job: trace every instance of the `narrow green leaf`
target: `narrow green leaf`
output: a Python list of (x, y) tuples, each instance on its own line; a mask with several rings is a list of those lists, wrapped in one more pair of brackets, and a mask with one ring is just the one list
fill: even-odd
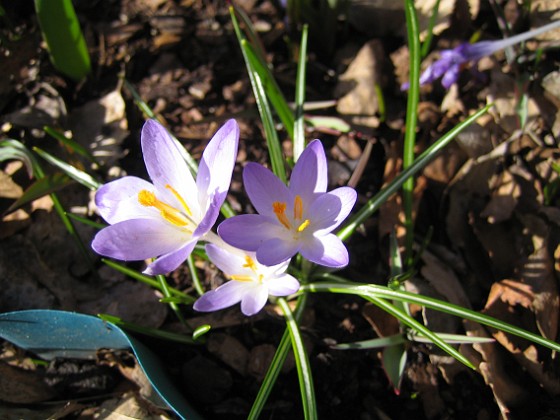
[(415, 160), (411, 166), (399, 174), (391, 183), (381, 190), (364, 205), (344, 226), (336, 235), (343, 240), (347, 240), (358, 227), (362, 223), (379, 209), (382, 204), (390, 197), (400, 189), (406, 179), (413, 176), (418, 172), (431, 160), (435, 157), (437, 153), (441, 150), (454, 139), (456, 135), (477, 119), (488, 111), (493, 105), (489, 104), (456, 126), (435, 142), (419, 156)]
[(42, 128), (46, 133), (60, 142), (76, 153), (85, 158), (91, 162), (99, 165), (92, 153), (84, 147), (58, 130), (50, 126), (46, 126)]
[(293, 157), (295, 163), (305, 148), (305, 142), (304, 109), (305, 98), (306, 76), (307, 51), (308, 37), (308, 25), (303, 26), (296, 80), (295, 108), (295, 118), (293, 140)]
[[(148, 285), (163, 292), (160, 282), (153, 279), (152, 277), (145, 275), (122, 264), (111, 260), (106, 259), (102, 259), (102, 262), (114, 269), (132, 278)], [(190, 301), (192, 304), (196, 299), (193, 297), (172, 287), (169, 287), (168, 290), (172, 296), (177, 296)]]
[(392, 290), (387, 287), (371, 284), (348, 283), (347, 280), (331, 274), (323, 274), (321, 278), (335, 281), (336, 282), (315, 283), (301, 286), (300, 291), (305, 292), (325, 292), (349, 294), (362, 296), (367, 299), (374, 297), (386, 299), (398, 300), (419, 305), (482, 324), (525, 339), (541, 345), (555, 351), (560, 351), (560, 344), (533, 333), (494, 318), (462, 307), (454, 304), (425, 296), (403, 291)]
[(65, 174), (91, 190), (97, 190), (102, 184), (90, 175), (85, 172), (80, 170), (69, 164), (46, 152), (36, 147), (32, 149), (40, 156), (48, 162), (62, 170)]
[(18, 160), (22, 161), (26, 168), (28, 174), (30, 178), (34, 176), (35, 166), (36, 168), (37, 164), (35, 157), (31, 153), (22, 143), (17, 140), (12, 139), (0, 140), (0, 161), (13, 160)]
[[(291, 347), (290, 335), (287, 329), (286, 329), (281, 339), (269, 368), (262, 383), (257, 396), (255, 400), (248, 416), (248, 420), (257, 420), (261, 417), (261, 413), (276, 381), (281, 371), (283, 365)], [(300, 319), (307, 302), (307, 294), (303, 294), (298, 298), (298, 302), (294, 314), (294, 318), (298, 321)]]
[(381, 348), (391, 346), (395, 346), (399, 344), (405, 343), (406, 341), (402, 334), (396, 334), (391, 336), (372, 339), (349, 343), (341, 343), (331, 347), (336, 350), (361, 350), (377, 348)]
[[(410, 86), (408, 92), (407, 109), (405, 127), (405, 135), (403, 153), (403, 170), (407, 169), (414, 163), (414, 155), (416, 135), (417, 118), (417, 114), (419, 99), (419, 86), (420, 52), (419, 29), (414, 0), (405, 0), (405, 11), (408, 40), (410, 68)], [(405, 235), (405, 256), (404, 260), (407, 266), (411, 265), (413, 253), (414, 233), (413, 206), (414, 177), (408, 177), (403, 184), (403, 204)]]
[(114, 324), (128, 331), (132, 331), (153, 337), (185, 344), (195, 344), (195, 341), (191, 337), (154, 328), (142, 326), (137, 324), (125, 321), (118, 317), (107, 314), (98, 314), (97, 316), (104, 321)]
[(239, 42), (245, 40), (247, 44), (247, 50), (253, 64), (253, 68), (260, 76), (268, 98), (287, 132), (289, 137), (293, 139), (294, 133), (294, 116), (292, 111), (277, 83), (266, 61), (264, 51), (250, 20), (243, 11), (233, 5), (233, 11), (242, 18), (246, 29), (250, 39), (247, 40), (241, 31), (238, 22), (233, 15), (232, 19), (236, 33)]
[(76, 15), (71, 0), (35, 0), (35, 8), (43, 36), (48, 48), (51, 61), (56, 68), (64, 74), (71, 78), (76, 82), (80, 81), (88, 75), (91, 69), (90, 60), (85, 41)]
[(370, 294), (362, 296), (365, 299), (373, 303), (377, 306), (396, 318), (403, 324), (404, 324), (418, 333), (428, 338), (441, 349), (468, 367), (474, 370), (477, 368), (463, 355), (426, 327), (404, 311), (386, 300)]
[(71, 179), (64, 174), (57, 173), (38, 179), (26, 189), (22, 196), (18, 199), (8, 208), (4, 214), (10, 213), (37, 199), (50, 194), (63, 188), (72, 183)]
[[(461, 344), (484, 343), (490, 343), (496, 341), (492, 338), (484, 337), (469, 336), (458, 334), (453, 334), (436, 332), (437, 335), (444, 340), (447, 344)], [(431, 343), (432, 341), (428, 338), (421, 335), (415, 334), (411, 334), (409, 338), (413, 341), (421, 343)]]
[(393, 387), (396, 392), (399, 390), (407, 359), (406, 347), (402, 344), (399, 345), (386, 347), (382, 353), (382, 361), (384, 370)]
[(433, 6), (430, 17), (427, 30), (427, 35), (422, 45), (421, 52), (421, 57), (424, 58), (426, 57), (429, 51), (433, 37), (433, 32), (438, 15), (439, 11), (440, 0), (436, 0)]
[(97, 229), (101, 229), (107, 226), (101, 223), (95, 222), (87, 218), (74, 214), (75, 213), (66, 212), (66, 214), (70, 219), (75, 220), (83, 224), (93, 227)]
[(300, 332), (296, 321), (288, 304), (284, 298), (279, 298), (278, 303), (283, 311), (293, 348), (302, 398), (304, 418), (309, 420), (318, 419), (317, 413), (314, 388), (310, 365)]

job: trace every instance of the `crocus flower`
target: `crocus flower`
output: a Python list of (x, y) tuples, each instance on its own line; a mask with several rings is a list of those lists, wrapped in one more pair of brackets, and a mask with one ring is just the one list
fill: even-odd
[(219, 225), (218, 232), (224, 241), (235, 247), (254, 252), (258, 261), (262, 264), (272, 266), (287, 260), (298, 252), (312, 262), (329, 267), (342, 267), (348, 264), (348, 252), (339, 238), (331, 233), (348, 215), (356, 200), (356, 191), (349, 187), (341, 187), (327, 193), (327, 163), (325, 153), (320, 141), (316, 140), (308, 145), (301, 155), (292, 172), (289, 188), (269, 170), (256, 163), (249, 163), (244, 169), (243, 178), (246, 191), (253, 205), (259, 214), (249, 214), (236, 216), (226, 220)]
[[(492, 41), (483, 41), (472, 44), (467, 43), (463, 43), (453, 49), (442, 50), (440, 53), (440, 58), (432, 64), (421, 74), (419, 82), (422, 85), (433, 82), (441, 77), (441, 84), (447, 89), (457, 81), (461, 68), (469, 61), (475, 62), (486, 56), (490, 55), (496, 52), (539, 35), (555, 28), (560, 27), (560, 19), (551, 23), (535, 29), (515, 36), (500, 40)], [(404, 83), (400, 88), (406, 91), (409, 87), (409, 83)]]
[(299, 288), (299, 283), (294, 277), (285, 273), (289, 264), (289, 259), (275, 266), (265, 266), (256, 261), (255, 253), (247, 252), (228, 246), (219, 246), (215, 244), (206, 244), (207, 255), (213, 263), (231, 279), (214, 290), (207, 292), (195, 302), (193, 308), (198, 311), (207, 312), (219, 310), (241, 302), (241, 310), (247, 317), (256, 314), (263, 308), (267, 301), (269, 295), (276, 296), (285, 296), (295, 293)]
[(237, 153), (239, 129), (235, 120), (228, 120), (217, 132), (204, 150), (195, 182), (178, 148), (164, 127), (152, 119), (143, 126), (141, 137), (142, 150), (147, 170), (153, 184), (134, 176), (127, 176), (104, 185), (97, 191), (95, 199), (100, 215), (111, 225), (97, 233), (91, 247), (99, 254), (121, 260), (142, 260), (154, 257), (159, 257), (148, 265), (144, 273), (152, 275), (167, 273), (177, 268), (191, 253), (197, 241), (210, 231), (218, 216), (220, 208), (226, 197)]

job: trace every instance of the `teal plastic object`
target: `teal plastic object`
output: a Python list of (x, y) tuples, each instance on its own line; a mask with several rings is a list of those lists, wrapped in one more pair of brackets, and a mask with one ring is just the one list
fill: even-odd
[(165, 369), (155, 354), (145, 346), (117, 326), (93, 316), (70, 312), (54, 310), (27, 310), (0, 314), (0, 337), (47, 360), (57, 357), (64, 358), (94, 359), (99, 349), (111, 349), (116, 350), (131, 349), (153, 387), (170, 409), (183, 419), (194, 420), (202, 420), (177, 390), (165, 373)]

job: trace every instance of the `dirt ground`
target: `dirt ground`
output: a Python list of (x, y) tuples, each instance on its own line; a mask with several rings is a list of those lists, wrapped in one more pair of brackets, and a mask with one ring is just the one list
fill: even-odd
[[(415, 238), (419, 248), (427, 242), (407, 289), (477, 310), (556, 341), (559, 313), (558, 283), (560, 266), (559, 151), (560, 115), (559, 31), (554, 31), (513, 49), (487, 57), (463, 70), (457, 84), (447, 91), (437, 82), (422, 88), (418, 110), (417, 154), (466, 117), (492, 101), (494, 108), (458, 136), (415, 180)], [(253, 212), (243, 188), (241, 174), (245, 161), (269, 162), (262, 126), (226, 2), (191, 0), (95, 0), (74, 2), (92, 59), (92, 73), (79, 84), (58, 73), (49, 60), (31, 1), (3, 2), (5, 13), (0, 19), (0, 139), (11, 138), (44, 150), (106, 181), (128, 174), (146, 177), (138, 139), (145, 116), (135, 103), (130, 85), (197, 160), (221, 122), (234, 117), (241, 126), (240, 149), (228, 200), (237, 212)], [(558, 355), (528, 342), (430, 310), (412, 306), (413, 314), (433, 331), (494, 337), (495, 344), (461, 345), (460, 349), (479, 370), (475, 373), (428, 344), (407, 343), (407, 366), (398, 392), (386, 377), (379, 350), (334, 350), (331, 343), (349, 343), (399, 332), (393, 319), (356, 297), (322, 294), (311, 296), (301, 324), (312, 367), (320, 419), (432, 419), (559, 418), (560, 392)], [(328, 155), (330, 188), (350, 183), (359, 192), (355, 211), (400, 172), (407, 96), (399, 87), (408, 78), (408, 53), (403, 4), (390, 0), (375, 3), (352, 1), (329, 28), (324, 20), (311, 25), (306, 90), (306, 102), (333, 101), (330, 106), (308, 112), (310, 116), (339, 117), (349, 130), (338, 130), (320, 125), (306, 132), (307, 139), (321, 138)], [(93, 268), (72, 241), (46, 195), (13, 212), (4, 213), (34, 181), (19, 161), (0, 161), (0, 312), (35, 308), (67, 310), (90, 314), (107, 313), (139, 325), (186, 333), (157, 292), (104, 265), (90, 250)], [(245, 318), (237, 307), (203, 316), (185, 305), (181, 308), (190, 326), (214, 325), (204, 345), (192, 346), (137, 336), (161, 357), (173, 381), (205, 419), (246, 418), (285, 326), (280, 311), (270, 304), (257, 317)], [(0, 413), (2, 418), (99, 418), (100, 413), (115, 418), (175, 418), (144, 398), (145, 382), (130, 354), (106, 355), (93, 362), (65, 360), (32, 364), (33, 356), (4, 341), (0, 351)], [(516, 34), (559, 18), (557, 1), (441, 1), (432, 47), (422, 67), (436, 59), (437, 51), (476, 37), (493, 40), (504, 37), (503, 24)], [(287, 17), (279, 0), (242, 0), (233, 2), (249, 16), (257, 31), (274, 75), (289, 102), (294, 98), (300, 25)], [(401, 242), (404, 237), (402, 201), (395, 195), (348, 242), (351, 264), (338, 274), (357, 282), (387, 284), (389, 235), (394, 230)], [(261, 418), (292, 419), (303, 417), (295, 362), (289, 357)], [(56, 192), (67, 211), (98, 223), (92, 192), (73, 182)], [(44, 125), (60, 129), (94, 154), (100, 165), (93, 166), (43, 132)], [(186, 266), (168, 276), (173, 288), (194, 292)], [(216, 284), (219, 273), (211, 264), (199, 259), (196, 263), (208, 289)], [(433, 0), (417, 1), (421, 28), (426, 28)], [(75, 223), (81, 238), (88, 244), (97, 230), (83, 223)], [(291, 154), (289, 136), (279, 129), (286, 155)], [(11, 388), (23, 370), (26, 376), (24, 388)], [(57, 170), (46, 162), (40, 162), (48, 174)], [(365, 162), (363, 173), (355, 172)]]

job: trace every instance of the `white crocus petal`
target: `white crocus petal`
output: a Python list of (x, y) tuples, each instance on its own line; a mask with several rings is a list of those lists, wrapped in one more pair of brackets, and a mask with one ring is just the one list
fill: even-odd
[[(284, 272), (288, 268), (289, 261), (270, 267), (258, 263), (255, 253), (244, 251), (230, 246), (224, 243), (219, 245), (210, 243), (206, 245), (207, 254), (212, 262), (225, 273), (231, 280), (214, 290), (206, 293), (196, 301), (193, 309), (206, 312), (221, 309), (241, 301), (241, 311), (248, 316), (254, 315), (262, 309), (266, 303), (269, 294), (277, 296), (284, 296), (294, 293), (299, 287), (297, 280)], [(225, 296), (228, 292), (232, 296)]]
[[(194, 213), (200, 213), (197, 199), (197, 187), (192, 175), (177, 146), (168, 133), (166, 129), (154, 120), (148, 120), (144, 125), (141, 136), (141, 143), (144, 160), (148, 173), (159, 195), (158, 198), (163, 201), (179, 205), (175, 195), (171, 191), (168, 186), (172, 187), (178, 194), (188, 205)], [(200, 218), (200, 214), (196, 215)]]

